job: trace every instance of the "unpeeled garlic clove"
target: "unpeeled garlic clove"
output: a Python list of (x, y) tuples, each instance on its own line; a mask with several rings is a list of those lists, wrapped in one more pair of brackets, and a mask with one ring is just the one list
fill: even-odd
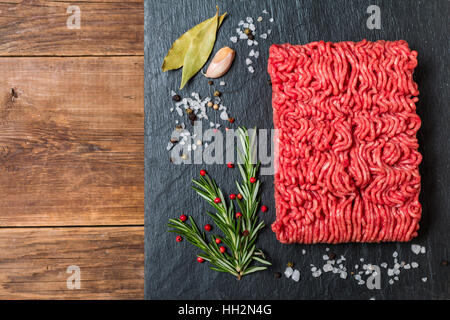
[(218, 78), (224, 75), (230, 68), (233, 62), (235, 55), (235, 51), (228, 47), (223, 47), (216, 53), (209, 66), (206, 73), (206, 77), (211, 78)]

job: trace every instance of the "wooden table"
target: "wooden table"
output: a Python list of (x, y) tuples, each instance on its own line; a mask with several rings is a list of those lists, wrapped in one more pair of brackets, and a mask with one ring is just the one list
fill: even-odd
[[(144, 97), (143, 74), (143, 1), (139, 0), (21, 1), (0, 2), (0, 299), (142, 299), (144, 292)], [(80, 29), (68, 28), (67, 21), (75, 13), (66, 9), (75, 4), (80, 10)], [(80, 269), (80, 289), (74, 288), (71, 276), (77, 276), (73, 268)]]

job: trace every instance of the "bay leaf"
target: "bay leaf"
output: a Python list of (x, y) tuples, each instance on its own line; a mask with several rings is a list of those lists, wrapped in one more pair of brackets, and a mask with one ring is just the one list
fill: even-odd
[(214, 18), (204, 25), (202, 28), (192, 40), (187, 51), (183, 62), (182, 79), (180, 89), (182, 89), (189, 80), (201, 69), (208, 59), (215, 44), (219, 18), (219, 11), (217, 8), (217, 12)]
[[(206, 25), (212, 21), (216, 17), (212, 17), (198, 24), (186, 32), (175, 41), (172, 45), (164, 59), (162, 66), (163, 72), (170, 70), (181, 68), (183, 65), (185, 55), (192, 41), (201, 29)], [(225, 13), (220, 16), (218, 26), (219, 28), (228, 13)]]

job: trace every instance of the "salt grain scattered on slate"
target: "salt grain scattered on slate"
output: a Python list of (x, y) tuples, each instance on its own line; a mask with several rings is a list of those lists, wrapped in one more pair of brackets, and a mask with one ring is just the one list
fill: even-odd
[(294, 271), (291, 267), (287, 267), (284, 273), (284, 274), (287, 278), (291, 277)]
[(325, 264), (323, 267), (323, 271), (325, 272), (329, 272), (333, 270), (333, 266), (330, 264)]
[(245, 60), (246, 65), (248, 65), (252, 64), (252, 60), (248, 58)]
[(220, 83), (220, 86), (224, 86), (227, 84), (223, 81), (220, 81), (219, 85)]
[(421, 250), (421, 246), (416, 244), (412, 244), (411, 246), (411, 250), (417, 255), (419, 254)]
[(254, 73), (254, 69), (251, 65), (250, 67), (249, 65), (248, 70), (250, 73)]
[(316, 270), (316, 271), (312, 273), (312, 276), (316, 278), (319, 277), (322, 273), (320, 269)]
[(236, 36), (232, 36), (231, 38), (230, 36), (230, 41), (234, 42), (232, 43), (237, 43), (238, 39)]
[(292, 280), (296, 281), (297, 283), (300, 279), (300, 274), (299, 270), (296, 269), (296, 271), (295, 269), (292, 275)]
[(305, 255), (306, 254), (306, 250), (304, 249), (302, 249), (302, 254)]
[(267, 35), (268, 37), (267, 33), (264, 33), (260, 35), (260, 38), (265, 39), (267, 39)]
[(427, 282), (427, 277), (423, 277), (421, 280), (424, 282)]
[(418, 268), (419, 266), (420, 265), (416, 262), (411, 262), (411, 267), (414, 268)]

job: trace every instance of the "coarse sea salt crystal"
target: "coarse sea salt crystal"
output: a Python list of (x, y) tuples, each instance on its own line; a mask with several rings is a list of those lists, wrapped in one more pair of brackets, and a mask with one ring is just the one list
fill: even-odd
[(248, 70), (250, 73), (254, 73), (254, 69), (251, 65), (250, 67), (249, 65)]
[(253, 45), (255, 41), (253, 40), (248, 39), (247, 41), (247, 45), (250, 46), (252, 46)]
[(384, 262), (379, 265), (383, 268), (387, 268), (387, 263)]
[(332, 265), (327, 263), (327, 265), (326, 263), (323, 267), (323, 271), (325, 272), (329, 272), (333, 270), (333, 266)]
[(251, 17), (246, 17), (246, 21), (249, 23), (253, 23), (253, 18)]
[(234, 43), (237, 43), (238, 39), (236, 36), (232, 36), (231, 38), (230, 36), (230, 41)]
[(254, 53), (254, 57), (257, 59), (259, 56), (259, 51), (255, 51)]
[(394, 280), (392, 279), (390, 279), (389, 282), (390, 285), (393, 285), (394, 284)]
[(264, 33), (260, 35), (260, 38), (265, 39), (267, 39), (267, 35), (268, 34)]
[(271, 29), (268, 29), (267, 32), (268, 35), (270, 35), (272, 31)]
[(423, 254), (427, 253), (426, 252), (426, 247), (422, 246), (421, 249), (420, 253), (421, 252)]
[(388, 276), (393, 276), (394, 274), (394, 270), (389, 268), (387, 271)]
[(249, 23), (245, 23), (241, 26), (244, 28), (248, 28), (249, 27)]
[(246, 65), (248, 65), (252, 64), (252, 60), (248, 58), (245, 60)]
[(258, 45), (258, 42), (255, 40), (253, 40), (253, 45), (256, 46)]
[(229, 117), (226, 111), (222, 111), (220, 115), (220, 118), (225, 121), (226, 121), (230, 118)]
[(271, 18), (269, 20), (271, 23), (275, 21), (273, 20), (275, 19)]
[(220, 83), (218, 83), (222, 86), (225, 86), (226, 85), (225, 81), (220, 81)]
[(323, 257), (323, 260), (328, 260), (329, 259), (328, 255), (323, 255), (322, 259)]
[(250, 30), (254, 32), (256, 30), (256, 26), (254, 24), (250, 24), (249, 27)]
[(304, 249), (302, 249), (302, 254), (305, 255), (306, 254), (306, 250)]
[(412, 244), (411, 247), (412, 252), (416, 254), (417, 255), (419, 254), (421, 250), (421, 246), (416, 244)]
[(427, 282), (427, 277), (423, 277), (421, 280), (424, 282)]
[(391, 255), (395, 258), (399, 256), (398, 255), (397, 251), (393, 251), (395, 252)]
[(393, 279), (396, 281), (399, 281), (399, 277), (397, 276), (396, 275)]
[(312, 276), (316, 278), (320, 276), (322, 273), (320, 269), (318, 269), (318, 270), (312, 273)]
[(404, 266), (404, 270), (405, 269), (407, 270), (411, 268), (411, 265), (409, 264), (405, 264)]
[(239, 36), (239, 39), (243, 40), (244, 39), (248, 39), (248, 37), (245, 33), (241, 33)]
[(292, 276), (290, 275), (292, 275), (294, 271), (291, 267), (287, 267), (284, 273), (284, 275), (288, 278)]
[(297, 283), (300, 279), (300, 274), (299, 270), (296, 269), (296, 271), (295, 269), (292, 275), (292, 280), (296, 281)]
[(343, 271), (345, 272), (341, 272), (340, 274), (340, 278), (345, 279), (347, 278), (347, 272)]
[(249, 53), (249, 56), (252, 57), (253, 57), (255, 53), (254, 49), (251, 49)]
[(419, 264), (416, 262), (411, 262), (411, 267), (414, 268), (418, 268)]
[(262, 12), (262, 13), (267, 14), (268, 14), (268, 12), (265, 8)]
[(238, 26), (242, 26), (244, 23), (244, 22), (242, 19), (240, 22), (239, 20)]

